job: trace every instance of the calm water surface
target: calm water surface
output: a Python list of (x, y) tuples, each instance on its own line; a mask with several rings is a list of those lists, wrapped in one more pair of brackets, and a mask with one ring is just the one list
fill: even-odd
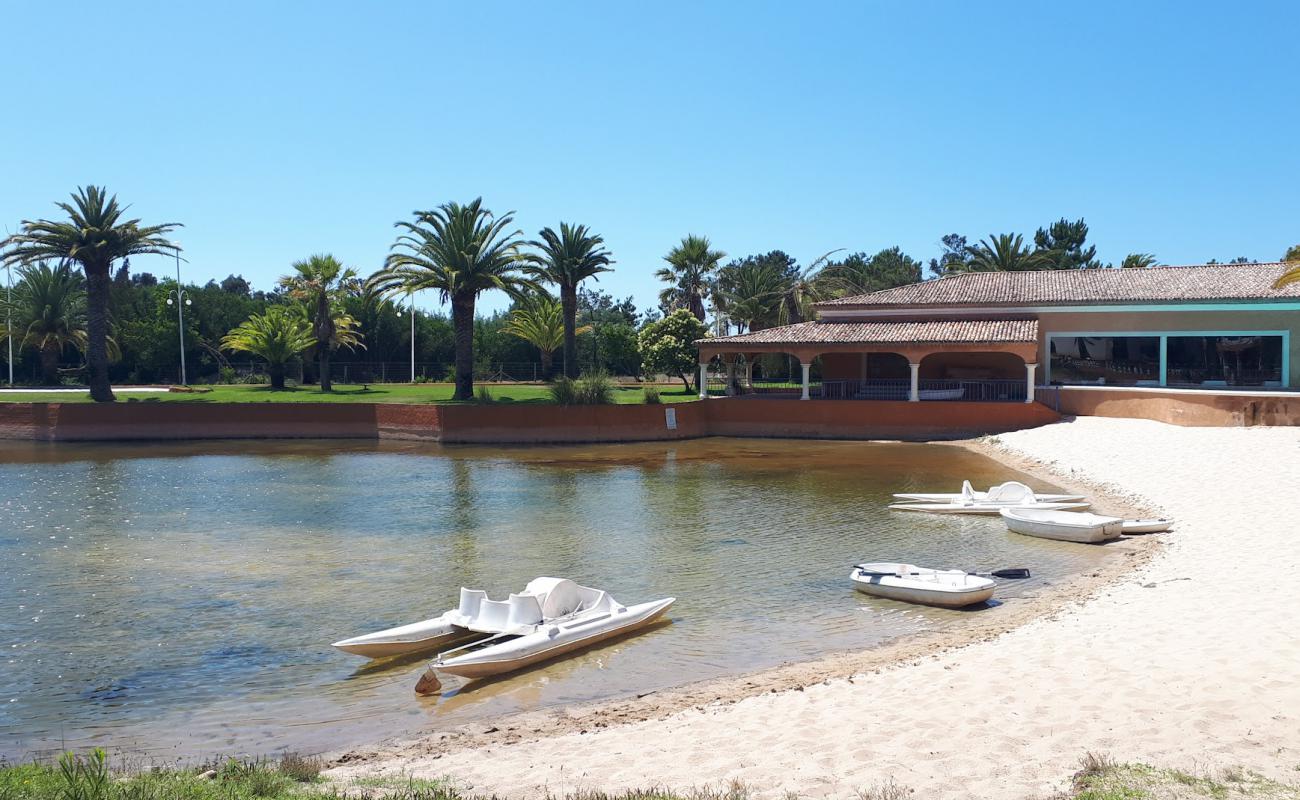
[[(680, 443), (518, 448), (445, 447), (396, 443), (282, 442), (110, 445), (0, 444), (0, 610), (0, 755), (17, 758), (62, 747), (107, 746), (168, 758), (200, 755), (333, 750), (395, 734), (446, 727), (507, 712), (630, 694), (880, 643), (925, 629), (962, 625), (971, 613), (938, 611), (864, 597), (848, 588), (848, 566), (860, 560), (895, 560), (968, 568), (1031, 567), (1034, 580), (1004, 583), (998, 597), (1012, 600), (1107, 559), (1105, 549), (1009, 535), (999, 519), (902, 514), (883, 510), (893, 491), (952, 491), (967, 477), (978, 486), (1022, 476), (976, 454), (940, 445), (709, 439)], [(442, 697), (417, 698), (412, 690), (424, 661), (372, 665), (327, 646), (339, 638), (432, 616), (455, 604), (462, 583), (503, 598), (537, 575), (556, 575), (607, 589), (626, 604), (674, 594), (671, 624), (513, 677), (465, 686), (450, 681)]]

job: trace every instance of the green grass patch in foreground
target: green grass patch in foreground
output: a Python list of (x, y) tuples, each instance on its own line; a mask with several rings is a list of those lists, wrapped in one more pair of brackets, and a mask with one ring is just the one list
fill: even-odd
[(1300, 800), (1300, 786), (1280, 783), (1251, 772), (1238, 768), (1195, 774), (1173, 769), (1162, 769), (1139, 763), (1115, 763), (1104, 757), (1090, 754), (1083, 761), (1082, 769), (1075, 775), (1073, 792), (1063, 796), (1069, 800)]
[[(450, 403), (454, 388), (451, 384), (440, 383), (418, 384), (335, 384), (332, 393), (321, 392), (317, 386), (301, 386), (276, 391), (266, 386), (244, 385), (219, 385), (195, 388), (194, 392), (119, 392), (116, 396), (119, 403), (164, 402), (195, 403), (430, 403)], [(487, 388), (493, 404), (554, 404), (548, 386), (535, 384), (475, 384)], [(45, 403), (87, 403), (91, 400), (88, 392), (0, 392), (0, 402)], [(618, 404), (640, 404), (646, 402), (643, 385), (618, 386), (613, 389), (613, 403)], [(659, 402), (686, 402), (698, 400), (697, 394), (679, 387), (659, 386)]]

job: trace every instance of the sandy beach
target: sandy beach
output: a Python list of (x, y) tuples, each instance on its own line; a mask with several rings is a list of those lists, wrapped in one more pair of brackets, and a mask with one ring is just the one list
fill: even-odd
[(589, 716), (580, 727), (507, 740), (467, 737), (457, 745), (421, 740), (353, 754), (330, 774), (342, 780), (368, 775), (448, 777), (470, 792), (523, 798), (583, 789), (681, 788), (741, 780), (761, 796), (847, 797), (892, 780), (921, 797), (1030, 798), (1063, 789), (1086, 751), (1181, 768), (1241, 766), (1290, 782), (1300, 767), (1300, 587), (1300, 546), (1287, 510), (1300, 495), (1300, 428), (1183, 428), (1141, 420), (1082, 419), (1002, 436), (992, 445), (1012, 463), (1029, 463), (1069, 485), (1090, 485), (1178, 519), (1177, 530), (1146, 546), (1140, 567), (1122, 572), (1081, 602), (1005, 630), (991, 629), (972, 643), (932, 653), (938, 642), (904, 644), (887, 654), (863, 655), (859, 672), (789, 684), (800, 673), (751, 680), (750, 696), (736, 702), (708, 703), (706, 691), (697, 691), (695, 705), (620, 725), (622, 715)]

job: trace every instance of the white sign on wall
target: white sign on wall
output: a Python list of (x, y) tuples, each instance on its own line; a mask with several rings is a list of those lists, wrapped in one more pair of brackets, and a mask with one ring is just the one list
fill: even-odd
[(666, 426), (668, 430), (677, 430), (677, 423), (675, 409), (671, 408), (665, 408), (665, 414)]

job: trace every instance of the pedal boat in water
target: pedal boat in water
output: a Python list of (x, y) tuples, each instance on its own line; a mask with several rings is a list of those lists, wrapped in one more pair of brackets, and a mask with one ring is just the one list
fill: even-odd
[(505, 605), (488, 599), (486, 592), (461, 587), (458, 609), (447, 611), (437, 617), (334, 642), (331, 646), (349, 653), (373, 659), (384, 658), (449, 647), (470, 639), (480, 639), (505, 629), (493, 616), (494, 605)]
[(875, 562), (856, 565), (849, 576), (856, 590), (874, 596), (907, 602), (949, 608), (959, 608), (988, 601), (994, 594), (996, 583), (992, 579), (957, 570), (940, 570), (893, 562)]
[(529, 583), (524, 593), (511, 595), (507, 602), (505, 630), (478, 641), (439, 654), (415, 688), (418, 693), (427, 694), (438, 690), (441, 685), (434, 673), (444, 673), (468, 679), (484, 678), (523, 669), (614, 637), (643, 629), (660, 619), (676, 600), (671, 597), (625, 607), (605, 591), (581, 586), (567, 579), (538, 578)]
[(1123, 522), (1122, 518), (1079, 512), (1045, 510), (1040, 508), (1015, 508), (1003, 508), (1001, 514), (1009, 530), (1020, 534), (1055, 540), (1082, 543), (1098, 543), (1121, 538)]
[(892, 495), (899, 500), (907, 502), (942, 503), (990, 503), (1013, 504), (1019, 503), (1032, 494), (1039, 502), (1078, 502), (1086, 499), (1084, 495), (1064, 494), (1042, 494), (1035, 492), (1025, 484), (1013, 481), (993, 486), (987, 491), (975, 491), (969, 481), (964, 481), (959, 493), (896, 493)]
[(1018, 504), (970, 502), (944, 503), (931, 502), (913, 503), (893, 503), (888, 506), (889, 510), (943, 514), (997, 515), (1009, 508), (1057, 511), (1082, 510), (1089, 507), (1089, 502), (1043, 502), (1036, 499), (1031, 499)]

